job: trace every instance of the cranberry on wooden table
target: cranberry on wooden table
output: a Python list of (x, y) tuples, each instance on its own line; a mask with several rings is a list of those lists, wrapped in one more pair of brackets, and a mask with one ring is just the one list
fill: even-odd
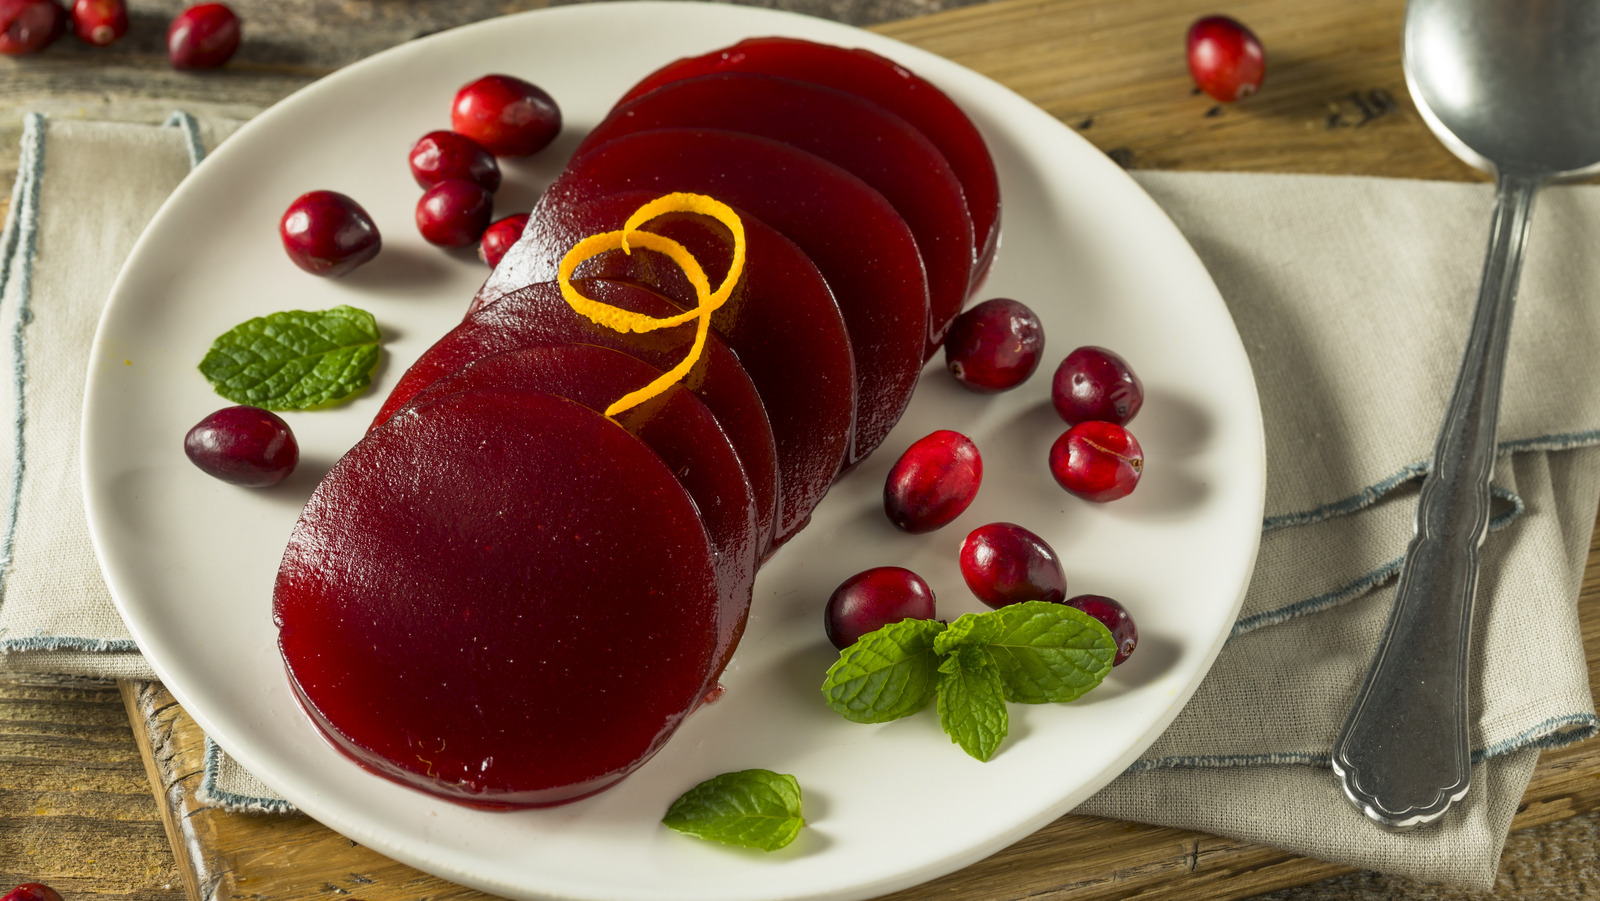
[(825, 629), (830, 642), (839, 650), (852, 645), (862, 636), (886, 625), (908, 619), (932, 619), (935, 614), (935, 596), (925, 581), (910, 570), (892, 566), (882, 566), (861, 572), (844, 581), (831, 595), (825, 608)]
[(128, 33), (129, 21), (125, 0), (75, 0), (72, 5), (71, 15), (74, 31), (79, 39), (94, 46), (106, 46)]
[(270, 487), (290, 475), (298, 462), (298, 445), (287, 423), (272, 412), (252, 406), (239, 405), (218, 410), (196, 424), (185, 436), (185, 453), (194, 464), (209, 475), (229, 483), (246, 487)]
[(46, 884), (34, 882), (17, 885), (0, 898), (0, 901), (63, 901), (62, 896), (55, 890)]
[(478, 242), (488, 227), (492, 216), (493, 196), (476, 183), (458, 179), (452, 179), (438, 183), (427, 190), (417, 204), (415, 215), (417, 227), (425, 239), (435, 245), (454, 248), (466, 247)]
[(1111, 598), (1098, 595), (1079, 595), (1064, 601), (1066, 605), (1076, 608), (1098, 620), (1110, 630), (1118, 651), (1113, 661), (1113, 666), (1121, 665), (1137, 647), (1138, 633), (1135, 622), (1123, 605)]
[(1230, 17), (1217, 15), (1201, 18), (1191, 25), (1187, 38), (1187, 57), (1189, 69), (1197, 86), (1208, 95), (1224, 103), (1243, 99), (1259, 90), (1264, 76), (1265, 61), (1262, 44), (1247, 27)]
[(945, 356), (947, 368), (964, 387), (979, 393), (994, 393), (1012, 388), (1026, 380), (1035, 371), (1043, 351), (1045, 339), (1043, 328), (1036, 314), (1024, 304), (1011, 299), (995, 298), (981, 303), (967, 310), (955, 319), (945, 339)]
[(356, 268), (376, 256), (381, 249), (381, 236), (369, 214), (353, 199), (339, 192), (319, 190), (302, 195), (291, 204), (280, 221), (280, 237), (290, 258), (305, 271), (322, 276), (340, 276)]
[(216, 68), (226, 63), (238, 49), (242, 37), (239, 17), (223, 3), (202, 3), (184, 9), (172, 21), (169, 27), (167, 40), (169, 60), (174, 69), (189, 70)]
[(1059, 559), (1053, 549), (1038, 535), (1016, 524), (997, 522), (983, 525), (969, 533), (960, 550), (959, 560), (962, 576), (973, 593), (985, 604), (996, 609), (1012, 604), (1033, 600), (1060, 603), (1066, 596), (1067, 580)]
[(1071, 425), (1095, 419), (1125, 426), (1139, 411), (1144, 398), (1142, 383), (1122, 357), (1104, 348), (1087, 346), (1078, 348), (1069, 354), (1057, 368), (1052, 381), (1052, 404), (1064, 421)]
[(894, 464), (886, 480), (884, 491), (884, 508), (890, 521), (907, 532), (922, 533), (940, 528), (957, 518), (973, 501), (981, 484), (983, 473), (982, 459), (975, 444), (963, 434), (949, 430), (938, 430), (914, 442)]
[(552, 142), (561, 129), (561, 113), (554, 99), (539, 87), (510, 75), (490, 74), (459, 89), (452, 106), (452, 129), (476, 141), (495, 156), (524, 156), (534, 154)]
[(1124, 497), (1134, 490), (1142, 474), (1144, 460), (1142, 450), (1135, 438), (1122, 427), (1113, 423), (1098, 421), (1087, 421), (1074, 426), (1056, 440), (1049, 451), (1049, 467), (1059, 485), (1074, 495), (1095, 502), (1106, 502)]
[(470, 181), (491, 192), (497, 190), (501, 183), (502, 175), (494, 156), (472, 139), (454, 132), (441, 130), (427, 133), (413, 145), (409, 157), (411, 171), (418, 185), (425, 189), (446, 180), (459, 179)]
[(0, 55), (22, 55), (40, 51), (60, 37), (65, 31), (68, 16), (65, 10), (54, 0), (0, 0)]
[(520, 238), (530, 217), (529, 213), (518, 213), (500, 219), (492, 223), (485, 231), (479, 245), (479, 257), (491, 267), (497, 266), (503, 256)]

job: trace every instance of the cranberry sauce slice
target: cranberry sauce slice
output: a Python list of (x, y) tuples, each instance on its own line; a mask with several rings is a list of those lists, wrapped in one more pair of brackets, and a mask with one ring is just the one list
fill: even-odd
[(1000, 225), (1000, 191), (993, 161), (979, 131), (957, 105), (933, 85), (890, 60), (863, 49), (846, 49), (793, 38), (766, 37), (752, 38), (699, 57), (678, 60), (649, 75), (625, 94), (618, 106), (670, 82), (701, 75), (726, 72), (750, 72), (797, 79), (847, 91), (886, 108), (922, 132), (945, 157), (962, 186), (974, 226), (976, 258), (971, 287), (974, 291), (987, 273), (997, 245)]
[[(743, 274), (729, 301), (713, 315), (713, 324), (739, 358), (762, 397), (776, 443), (782, 496), (779, 505), (776, 543), (781, 543), (802, 527), (837, 475), (850, 443), (855, 415), (855, 367), (846, 327), (833, 296), (810, 260), (791, 242), (754, 217), (742, 213), (748, 251)], [(565, 249), (588, 235), (621, 229), (630, 215), (655, 195), (647, 192), (624, 192), (576, 206), (559, 205), (542, 208), (528, 227), (529, 238), (507, 263), (521, 281), (553, 280)], [(678, 265), (660, 254), (607, 252), (582, 265), (581, 274), (643, 282), (686, 309), (697, 304), (696, 295)], [(713, 286), (721, 283), (732, 260), (732, 235), (716, 220), (692, 214), (671, 214), (652, 220), (645, 228), (684, 244), (704, 268)]]
[(662, 460), (637, 438), (577, 403), (537, 393), (500, 390), (457, 393), (407, 412), (362, 440), (336, 464), (309, 501), (291, 536), (275, 585), (274, 610), (280, 649), (300, 703), (325, 735), (341, 750), (374, 772), (442, 798), (481, 807), (530, 807), (563, 803), (595, 793), (629, 774), (659, 749), (712, 685), (720, 610), (711, 544), (693, 503)]
[(763, 75), (734, 73), (685, 79), (665, 85), (614, 110), (580, 145), (574, 156), (622, 135), (663, 127), (706, 127), (757, 135), (777, 140), (837, 164), (884, 195), (910, 227), (928, 275), (930, 312), (924, 355), (930, 357), (965, 302), (974, 263), (973, 227), (961, 187), (941, 154), (918, 130), (880, 106), (841, 91), (806, 82)]
[(540, 199), (532, 218), (543, 218), (540, 208), (576, 204), (619, 191), (698, 192), (749, 212), (792, 240), (812, 259), (832, 290), (847, 324), (857, 369), (856, 431), (847, 466), (864, 457), (886, 437), (908, 403), (922, 364), (928, 305), (922, 262), (908, 227), (882, 196), (849, 173), (817, 157), (769, 139), (718, 130), (664, 129), (625, 136), (603, 144), (573, 162)]
[[(568, 344), (591, 344), (621, 351), (666, 371), (685, 358), (694, 336), (693, 323), (641, 334), (623, 334), (596, 325), (573, 311), (554, 283), (539, 283), (505, 295), (467, 318), (433, 345), (403, 374), (373, 422), (374, 430), (428, 384), (490, 354), (522, 348)], [(763, 555), (770, 547), (780, 487), (772, 432), (761, 398), (734, 354), (716, 334), (709, 336), (702, 358), (683, 383), (710, 409), (734, 443), (755, 492), (758, 534)], [(584, 295), (647, 316), (669, 316), (680, 312), (676, 306), (647, 288), (597, 279), (586, 279), (573, 282)]]
[[(681, 385), (673, 385), (659, 396), (615, 416), (615, 421), (656, 453), (679, 480), (699, 511), (715, 549), (721, 611), (716, 670), (719, 674), (734, 650), (748, 613), (760, 544), (757, 540), (753, 491), (733, 444), (706, 406)], [(497, 387), (541, 392), (574, 401), (601, 414), (612, 402), (658, 378), (664, 371), (618, 351), (589, 345), (566, 345), (528, 348), (491, 355), (437, 381), (418, 393), (401, 413), (453, 392)]]

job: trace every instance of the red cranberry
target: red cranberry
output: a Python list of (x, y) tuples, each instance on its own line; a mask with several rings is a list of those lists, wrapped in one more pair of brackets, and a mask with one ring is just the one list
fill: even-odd
[(452, 126), (455, 131), (472, 139), (497, 156), (526, 156), (537, 152), (553, 142), (561, 127), (561, 116), (558, 106), (550, 95), (535, 85), (508, 75), (490, 74), (459, 89), (452, 107)]
[(75, 0), (70, 11), (75, 32), (79, 39), (94, 46), (106, 46), (128, 33), (129, 21), (125, 0)]
[(1060, 416), (1070, 425), (1085, 421), (1096, 420), (1125, 425), (1139, 412), (1143, 401), (1143, 385), (1122, 357), (1104, 348), (1088, 346), (1076, 349), (1065, 358), (1055, 372), (1052, 383), (1052, 403)]
[(961, 572), (968, 586), (982, 602), (995, 609), (1033, 599), (1059, 604), (1065, 597), (1067, 581), (1060, 561), (1051, 547), (1035, 533), (1013, 523), (997, 522), (980, 526), (966, 537), (959, 554)]
[(290, 258), (305, 271), (322, 276), (340, 276), (367, 262), (378, 254), (381, 248), (381, 237), (369, 214), (352, 198), (334, 191), (318, 190), (302, 195), (291, 204), (280, 221), (280, 236)]
[(269, 410), (241, 405), (222, 409), (206, 417), (188, 432), (185, 439), (185, 451), (190, 460), (204, 472), (226, 482), (247, 487), (266, 487), (277, 484), (292, 472), (298, 460), (297, 443), (287, 423)]
[(983, 470), (981, 457), (975, 444), (963, 434), (949, 430), (938, 430), (914, 442), (895, 463), (886, 480), (883, 497), (885, 510), (891, 522), (907, 532), (922, 533), (940, 528), (957, 518), (973, 501), (981, 485)]
[(229, 7), (221, 3), (201, 3), (185, 9), (174, 18), (169, 27), (167, 40), (169, 60), (173, 68), (181, 70), (219, 68), (230, 59), (239, 47), (241, 36), (240, 20)]
[(3, 896), (0, 901), (62, 901), (62, 896), (51, 887), (42, 883), (33, 882), (16, 886)]
[(1075, 425), (1056, 440), (1049, 451), (1049, 467), (1057, 482), (1066, 490), (1089, 501), (1105, 502), (1121, 498), (1132, 492), (1140, 479), (1144, 461), (1142, 451), (1136, 439), (1122, 427), (1114, 423), (1098, 421), (1087, 421)]
[(1239, 22), (1226, 16), (1208, 16), (1198, 20), (1190, 27), (1187, 37), (1187, 59), (1190, 72), (1198, 87), (1213, 98), (1225, 103), (1242, 99), (1256, 92), (1263, 81), (1265, 63), (1262, 45), (1253, 33)]
[(1113, 666), (1119, 665), (1127, 659), (1137, 646), (1138, 632), (1134, 620), (1122, 604), (1111, 598), (1097, 595), (1079, 595), (1065, 601), (1067, 605), (1078, 609), (1098, 620), (1110, 630), (1118, 651), (1113, 661)]
[(60, 37), (65, 31), (68, 16), (65, 10), (54, 0), (0, 0), (0, 55), (22, 55), (40, 51)]
[(445, 247), (466, 247), (478, 242), (491, 222), (493, 199), (491, 194), (478, 185), (468, 181), (453, 179), (438, 183), (426, 191), (417, 204), (415, 216), (417, 226), (423, 237), (432, 244)]
[(508, 216), (494, 222), (485, 231), (479, 245), (479, 257), (491, 267), (497, 266), (503, 256), (520, 238), (529, 218), (529, 213), (521, 213)]
[(440, 130), (429, 133), (418, 140), (411, 150), (409, 159), (412, 173), (419, 186), (425, 189), (445, 180), (460, 179), (472, 182), (491, 192), (496, 191), (501, 182), (501, 172), (494, 156), (470, 138), (453, 132)]
[(944, 347), (947, 368), (963, 386), (978, 393), (991, 393), (1010, 389), (1026, 380), (1036, 369), (1044, 348), (1045, 336), (1039, 319), (1030, 308), (1014, 300), (999, 298), (985, 301), (963, 312), (951, 325)]
[(860, 637), (885, 625), (908, 619), (932, 619), (935, 614), (935, 597), (926, 582), (908, 569), (886, 566), (866, 570), (847, 579), (832, 594), (825, 608), (825, 629), (828, 637), (835, 647), (842, 649), (855, 643)]

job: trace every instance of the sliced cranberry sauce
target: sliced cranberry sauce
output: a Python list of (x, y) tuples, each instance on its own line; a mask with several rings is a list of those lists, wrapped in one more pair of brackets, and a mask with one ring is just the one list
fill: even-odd
[(804, 80), (846, 91), (881, 105), (916, 127), (940, 150), (961, 183), (974, 226), (976, 261), (971, 288), (976, 289), (987, 272), (997, 246), (1000, 218), (1000, 194), (997, 174), (981, 134), (961, 109), (932, 84), (887, 59), (864, 49), (846, 49), (788, 37), (752, 38), (703, 56), (678, 60), (649, 75), (622, 97), (619, 106), (667, 83), (696, 76), (724, 72), (750, 72)]
[(733, 73), (683, 79), (658, 88), (615, 109), (580, 145), (575, 157), (604, 142), (626, 134), (663, 127), (697, 127), (722, 129), (767, 137), (814, 154), (849, 171), (885, 196), (910, 227), (924, 262), (929, 284), (930, 314), (924, 355), (931, 355), (965, 302), (974, 262), (973, 226), (960, 185), (942, 155), (920, 132), (884, 108), (848, 93), (807, 82), (764, 75)]
[(495, 808), (562, 803), (604, 789), (651, 757), (712, 685), (720, 613), (710, 540), (692, 501), (659, 457), (630, 433), (574, 402), (532, 392), (478, 390), (451, 395), (397, 417), (348, 452), (318, 487), (293, 531), (277, 580), (273, 605), (281, 652), (300, 702), (329, 739), (358, 762), (391, 779), (464, 803)]
[(925, 276), (912, 234), (884, 197), (844, 170), (813, 155), (766, 138), (710, 129), (663, 129), (625, 136), (603, 144), (573, 162), (540, 199), (532, 218), (544, 219), (541, 208), (576, 204), (619, 191), (697, 192), (749, 212), (793, 241), (812, 259), (832, 290), (848, 326), (857, 369), (856, 433), (848, 464), (862, 458), (882, 441), (908, 403), (922, 364), (928, 305)]

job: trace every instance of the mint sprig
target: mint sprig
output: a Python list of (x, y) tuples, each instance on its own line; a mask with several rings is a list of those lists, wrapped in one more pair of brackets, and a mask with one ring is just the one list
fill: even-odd
[(1110, 671), (1117, 647), (1109, 630), (1096, 619), (1070, 606), (1031, 600), (986, 613), (964, 615), (949, 625), (927, 620), (907, 620), (882, 627), (847, 647), (829, 670), (822, 688), (827, 706), (854, 722), (883, 723), (918, 712), (935, 696), (942, 727), (969, 755), (987, 762), (1007, 734), (1009, 718), (1004, 702), (1029, 703), (1065, 702), (1076, 699), (1100, 683)]
[(772, 851), (790, 845), (804, 824), (801, 812), (801, 790), (794, 776), (763, 769), (748, 769), (723, 774), (701, 782), (672, 803), (662, 821), (669, 828), (721, 843)]
[(220, 395), (234, 402), (275, 410), (305, 410), (334, 405), (366, 389), (379, 356), (380, 335), (373, 314), (353, 307), (341, 306), (323, 311), (285, 311), (251, 319), (229, 330), (214, 341), (198, 368)]

